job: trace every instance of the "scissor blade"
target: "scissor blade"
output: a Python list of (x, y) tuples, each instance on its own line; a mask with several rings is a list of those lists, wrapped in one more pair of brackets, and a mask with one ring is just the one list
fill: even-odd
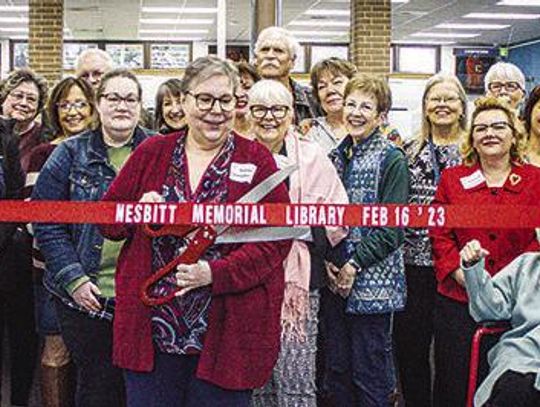
[[(297, 164), (280, 169), (255, 186), (235, 202), (240, 204), (245, 203), (256, 203), (260, 201), (265, 197), (287, 178), (296, 170), (299, 168)], [(229, 225), (216, 225), (214, 228), (218, 235), (222, 233), (231, 226)]]

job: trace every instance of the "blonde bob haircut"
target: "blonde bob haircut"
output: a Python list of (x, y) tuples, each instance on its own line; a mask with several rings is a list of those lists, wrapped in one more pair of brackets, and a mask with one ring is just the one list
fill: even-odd
[(392, 101), (390, 88), (385, 78), (380, 76), (358, 73), (353, 76), (346, 86), (344, 94), (344, 100), (353, 92), (358, 91), (374, 96), (377, 104), (377, 111), (379, 114), (388, 112), (390, 110)]
[(490, 97), (480, 97), (475, 102), (475, 109), (472, 115), (470, 128), (461, 146), (461, 153), (464, 165), (472, 166), (478, 162), (479, 158), (477, 151), (473, 148), (473, 127), (477, 116), (482, 112), (494, 110), (499, 110), (505, 113), (512, 130), (513, 136), (515, 141), (510, 148), (510, 161), (519, 165), (523, 163), (526, 150), (527, 150), (527, 137), (521, 130), (521, 126), (515, 113), (508, 103), (498, 98)]
[(249, 91), (248, 94), (249, 106), (258, 105), (272, 106), (275, 105), (281, 105), (289, 107), (289, 110), (292, 111), (293, 105), (293, 97), (287, 88), (279, 81), (267, 79), (263, 79), (255, 83)]

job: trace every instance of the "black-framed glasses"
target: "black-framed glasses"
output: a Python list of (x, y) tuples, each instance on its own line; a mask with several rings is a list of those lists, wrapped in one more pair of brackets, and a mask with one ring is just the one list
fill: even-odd
[(500, 134), (504, 132), (507, 128), (513, 129), (513, 127), (510, 123), (503, 121), (495, 122), (489, 124), (473, 124), (472, 129), (473, 133), (477, 135), (485, 135), (490, 127), (495, 134)]
[(140, 98), (133, 94), (129, 94), (126, 96), (122, 96), (115, 92), (112, 92), (101, 95), (101, 97), (105, 99), (112, 107), (116, 107), (120, 105), (121, 102), (124, 102), (128, 108), (133, 108), (140, 102)]
[(284, 105), (276, 105), (269, 107), (262, 105), (254, 105), (250, 107), (251, 115), (256, 119), (260, 120), (266, 117), (269, 111), (272, 117), (277, 120), (281, 120), (281, 119), (285, 118), (289, 110), (289, 107)]
[(513, 81), (507, 82), (502, 82), (496, 81), (488, 84), (488, 88), (491, 92), (495, 93), (499, 92), (504, 88), (506, 91), (511, 93), (521, 89), (521, 87), (518, 82)]
[(217, 101), (220, 107), (223, 112), (229, 112), (233, 111), (236, 107), (236, 99), (234, 95), (224, 95), (220, 97), (214, 97), (213, 95), (206, 93), (201, 93), (195, 94), (190, 91), (185, 92), (194, 98), (196, 106), (199, 110), (204, 112), (212, 110)]
[(73, 102), (61, 102), (56, 105), (60, 111), (64, 112), (68, 112), (72, 109), (74, 109), (78, 111), (80, 111), (88, 107), (89, 107), (89, 103), (85, 101), (81, 100)]

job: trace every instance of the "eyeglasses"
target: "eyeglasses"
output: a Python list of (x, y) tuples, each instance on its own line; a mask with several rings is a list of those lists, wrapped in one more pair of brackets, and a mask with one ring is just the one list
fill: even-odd
[(206, 93), (201, 93), (195, 94), (189, 91), (185, 93), (192, 96), (195, 100), (196, 107), (201, 111), (205, 112), (213, 109), (215, 103), (218, 102), (220, 107), (223, 112), (230, 112), (234, 110), (236, 106), (235, 96), (231, 95), (224, 95), (218, 98), (217, 98), (210, 94)]
[(269, 107), (262, 105), (254, 105), (250, 107), (251, 115), (256, 119), (260, 120), (266, 117), (269, 111), (272, 117), (277, 120), (280, 120), (285, 118), (289, 110), (288, 106), (281, 105), (277, 105)]
[(513, 129), (513, 126), (509, 123), (502, 121), (498, 122), (494, 122), (490, 124), (474, 124), (472, 127), (473, 134), (482, 136), (486, 134), (489, 128), (491, 128), (495, 134), (500, 134), (504, 132), (507, 128)]
[(63, 112), (69, 112), (72, 108), (78, 111), (80, 111), (88, 107), (89, 103), (85, 101), (79, 100), (81, 101), (69, 102), (62, 102), (57, 104), (58, 109)]
[(115, 107), (119, 106), (121, 102), (125, 102), (126, 106), (129, 108), (133, 108), (141, 101), (138, 97), (132, 94), (128, 94), (127, 96), (123, 97), (118, 94), (114, 92), (112, 93), (107, 93), (100, 96), (105, 99), (111, 107)]
[(364, 113), (365, 114), (371, 114), (375, 112), (376, 112), (377, 108), (376, 106), (370, 103), (365, 102), (358, 105), (353, 101), (346, 101), (344, 105), (344, 109), (347, 109), (351, 111), (360, 110), (360, 112)]
[(455, 96), (437, 96), (433, 95), (435, 96), (431, 96), (426, 100), (430, 103), (437, 104), (445, 104), (443, 103), (451, 104), (455, 103), (459, 101), (459, 97)]
[(489, 83), (488, 88), (491, 92), (495, 93), (500, 92), (504, 87), (506, 91), (511, 93), (521, 89), (521, 86), (516, 82), (513, 81), (509, 82), (493, 82)]
[(14, 91), (16, 92), (10, 92), (8, 96), (15, 100), (17, 102), (19, 102), (25, 99), (26, 99), (26, 101), (32, 105), (37, 105), (38, 101), (38, 96), (34, 95), (35, 94), (30, 94), (18, 91)]

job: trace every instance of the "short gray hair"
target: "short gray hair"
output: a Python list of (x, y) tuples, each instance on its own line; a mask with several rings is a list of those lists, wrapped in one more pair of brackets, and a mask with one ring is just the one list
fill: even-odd
[(501, 79), (506, 81), (510, 81), (517, 82), (520, 86), (523, 91), (525, 91), (525, 77), (522, 71), (515, 65), (511, 63), (505, 62), (498, 62), (492, 65), (486, 74), (484, 80), (485, 90), (487, 93), (489, 84), (497, 79)]
[(78, 72), (80, 69), (83, 62), (84, 61), (89, 58), (96, 57), (102, 60), (108, 65), (111, 71), (114, 67), (114, 63), (109, 53), (103, 50), (96, 48), (90, 48), (81, 52), (77, 57), (75, 66), (75, 70)]
[(239, 74), (237, 69), (233, 64), (228, 61), (223, 60), (215, 56), (208, 56), (198, 58), (188, 65), (183, 76), (181, 89), (184, 94), (190, 90), (193, 86), (205, 81), (214, 76), (219, 75), (223, 75), (228, 78), (233, 87), (233, 91), (236, 91), (239, 84)]
[(289, 52), (290, 58), (295, 59), (299, 53), (300, 45), (299, 43), (290, 31), (281, 27), (273, 26), (266, 28), (262, 30), (257, 39), (255, 46), (256, 55), (266, 42), (281, 42), (285, 44)]
[(274, 105), (278, 104), (287, 106), (292, 109), (293, 107), (293, 98), (291, 92), (279, 81), (268, 79), (263, 79), (254, 84), (248, 93), (249, 106), (260, 104), (267, 105)]

